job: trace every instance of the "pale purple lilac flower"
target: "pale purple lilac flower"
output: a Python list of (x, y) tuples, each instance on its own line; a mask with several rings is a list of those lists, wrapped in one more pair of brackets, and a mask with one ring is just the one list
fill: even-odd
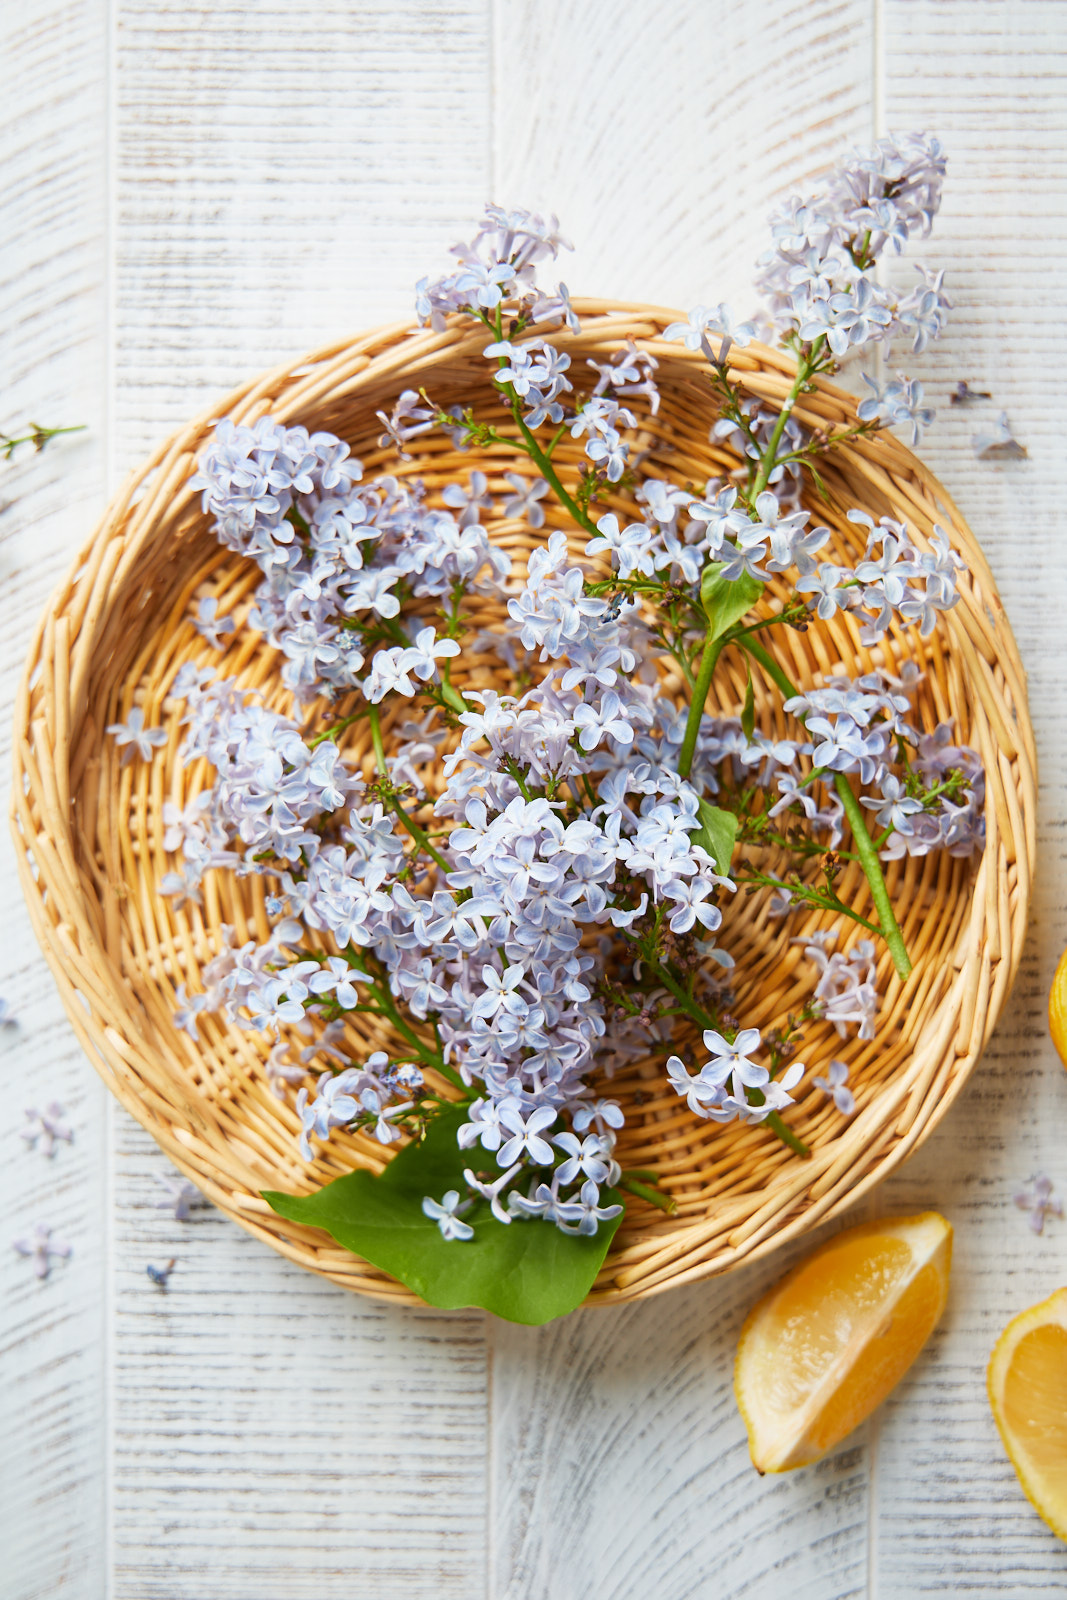
[(13, 1247), (20, 1256), (33, 1261), (35, 1275), (40, 1281), (45, 1279), (50, 1275), (52, 1259), (69, 1259), (73, 1248), (68, 1244), (52, 1237), (52, 1228), (43, 1224), (37, 1224), (31, 1236), (13, 1241)]
[(830, 1062), (826, 1077), (816, 1076), (812, 1079), (813, 1085), (832, 1098), (837, 1109), (843, 1116), (851, 1116), (856, 1109), (854, 1094), (848, 1086), (849, 1068), (845, 1062), (839, 1059), (834, 1059)]
[(469, 1207), (470, 1201), (460, 1202), (459, 1191), (449, 1190), (443, 1196), (440, 1202), (429, 1196), (424, 1197), (422, 1204), (423, 1213), (437, 1224), (443, 1238), (447, 1241), (455, 1240), (466, 1241), (473, 1237), (475, 1231), (471, 1225), (463, 1221), (460, 1213)]
[(65, 1107), (53, 1100), (42, 1113), (34, 1108), (25, 1108), (24, 1114), (28, 1123), (20, 1132), (20, 1136), (32, 1150), (39, 1146), (42, 1154), (50, 1158), (54, 1157), (58, 1142), (72, 1143), (73, 1131), (63, 1120)]
[(144, 708), (135, 706), (130, 710), (126, 723), (109, 724), (105, 730), (113, 736), (117, 745), (124, 748), (120, 765), (126, 765), (137, 754), (143, 761), (150, 761), (156, 749), (167, 743), (168, 736), (165, 729), (159, 727), (144, 729)]
[(189, 1221), (192, 1211), (207, 1208), (210, 1203), (196, 1186), (187, 1180), (169, 1175), (158, 1175), (158, 1182), (168, 1190), (168, 1198), (156, 1201), (156, 1209), (168, 1211), (175, 1221)]
[(1062, 1219), (1064, 1215), (1063, 1201), (1052, 1198), (1053, 1184), (1045, 1174), (1038, 1174), (1032, 1179), (1027, 1187), (1017, 1192), (1013, 1198), (1017, 1207), (1027, 1212), (1029, 1224), (1033, 1232), (1040, 1235), (1043, 1231), (1045, 1222), (1050, 1215)]

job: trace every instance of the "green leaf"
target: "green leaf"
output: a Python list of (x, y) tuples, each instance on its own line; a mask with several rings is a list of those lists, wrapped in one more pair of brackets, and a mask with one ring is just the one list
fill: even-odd
[(720, 637), (749, 611), (763, 593), (763, 585), (746, 573), (731, 581), (724, 580), (721, 575), (725, 562), (711, 562), (704, 568), (701, 583), (701, 602), (710, 624), (709, 637), (714, 640)]
[[(438, 1200), (450, 1189), (466, 1192), (463, 1167), (478, 1169), (481, 1151), (459, 1149), (456, 1131), (469, 1117), (464, 1107), (441, 1111), (429, 1125), (424, 1141), (405, 1146), (378, 1177), (359, 1169), (304, 1197), (267, 1192), (262, 1196), (280, 1216), (326, 1230), (336, 1242), (400, 1280), (429, 1304), (446, 1308), (480, 1306), (509, 1321), (539, 1325), (573, 1310), (586, 1298), (622, 1217), (600, 1223), (595, 1237), (571, 1235), (537, 1218), (502, 1224), (492, 1216), (488, 1203), (480, 1200), (464, 1217), (475, 1229), (473, 1239), (445, 1241), (436, 1223), (421, 1212), (425, 1195)], [(602, 1190), (603, 1203), (618, 1203), (622, 1198), (612, 1190)]]
[(745, 700), (741, 716), (741, 727), (747, 741), (751, 743), (754, 731), (754, 689), (750, 669), (747, 676), (747, 684)]
[(699, 845), (714, 859), (718, 873), (728, 875), (739, 824), (737, 816), (731, 812), (716, 807), (702, 797), (699, 802), (701, 827), (690, 834), (690, 842)]

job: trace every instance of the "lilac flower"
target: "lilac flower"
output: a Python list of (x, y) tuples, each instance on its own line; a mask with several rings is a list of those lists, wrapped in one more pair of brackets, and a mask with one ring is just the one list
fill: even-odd
[(460, 1213), (469, 1207), (470, 1201), (460, 1202), (459, 1192), (455, 1190), (448, 1190), (439, 1202), (427, 1195), (422, 1201), (422, 1210), (427, 1217), (436, 1222), (443, 1238), (447, 1241), (456, 1240), (465, 1241), (473, 1237), (474, 1231), (473, 1227), (462, 1220)]
[(919, 380), (909, 380), (902, 374), (882, 388), (864, 373), (864, 381), (873, 391), (871, 397), (860, 402), (856, 412), (862, 421), (877, 421), (886, 426), (911, 426), (911, 444), (913, 448), (919, 443), (922, 433), (934, 420), (934, 411), (922, 406), (923, 388)]
[(719, 491), (713, 501), (694, 500), (688, 507), (689, 516), (708, 525), (703, 546), (712, 557), (717, 556), (729, 539), (738, 535), (750, 525), (750, 519), (745, 511), (736, 505), (738, 493), (736, 487), (730, 486)]
[(513, 1191), (508, 1195), (508, 1205), (513, 1214), (529, 1217), (537, 1217), (561, 1227), (568, 1219), (565, 1213), (566, 1202), (561, 1199), (559, 1192), (560, 1184), (558, 1174), (553, 1174), (551, 1184), (532, 1184), (528, 1197)]
[(818, 617), (825, 621), (831, 620), (837, 612), (848, 608), (853, 592), (849, 585), (854, 577), (849, 569), (826, 562), (819, 565), (816, 573), (809, 573), (799, 578), (796, 586), (799, 593), (817, 594), (818, 599), (809, 602)]
[(494, 1217), (504, 1225), (510, 1225), (514, 1214), (505, 1210), (501, 1202), (501, 1196), (506, 1187), (522, 1168), (522, 1162), (518, 1161), (510, 1168), (490, 1183), (482, 1180), (469, 1168), (464, 1169), (464, 1178), (471, 1191), (490, 1201), (491, 1210)]
[(156, 1201), (156, 1209), (169, 1211), (174, 1220), (184, 1222), (190, 1220), (192, 1211), (206, 1208), (210, 1204), (198, 1188), (186, 1180), (168, 1175), (158, 1175), (158, 1180), (168, 1191), (168, 1198)]
[(146, 1274), (152, 1283), (165, 1292), (168, 1286), (169, 1278), (173, 1271), (176, 1264), (176, 1258), (171, 1258), (164, 1267), (159, 1268), (151, 1264), (146, 1266)]
[(545, 510), (539, 502), (549, 493), (549, 485), (543, 478), (536, 478), (531, 482), (516, 473), (508, 472), (503, 475), (511, 485), (514, 492), (504, 503), (503, 516), (523, 519), (530, 528), (541, 528), (545, 521)]
[(557, 1169), (560, 1184), (566, 1186), (572, 1183), (582, 1174), (598, 1183), (610, 1181), (609, 1174), (615, 1164), (611, 1159), (611, 1144), (600, 1136), (589, 1134), (583, 1141), (569, 1131), (553, 1136), (552, 1143), (565, 1153), (566, 1158)]
[(136, 753), (145, 761), (151, 760), (154, 750), (166, 744), (168, 736), (164, 728), (144, 729), (144, 709), (136, 706), (131, 709), (126, 723), (109, 724), (105, 730), (114, 737), (117, 745), (124, 748), (120, 765), (126, 765)]
[(57, 1141), (71, 1143), (73, 1139), (72, 1129), (63, 1121), (64, 1109), (60, 1103), (52, 1101), (43, 1113), (33, 1108), (26, 1108), (24, 1113), (27, 1120), (27, 1126), (20, 1130), (20, 1135), (29, 1148), (36, 1148), (39, 1140), (41, 1153), (50, 1158), (54, 1157)]
[(682, 340), (688, 350), (696, 351), (701, 348), (702, 341), (708, 332), (716, 333), (744, 348), (755, 336), (755, 328), (751, 322), (734, 323), (729, 306), (721, 304), (712, 309), (702, 306), (695, 307), (689, 314), (687, 322), (670, 324), (664, 331), (663, 337), (668, 340)]
[(655, 536), (646, 523), (632, 523), (621, 529), (616, 515), (608, 512), (597, 521), (598, 537), (589, 541), (584, 549), (589, 556), (609, 551), (620, 577), (626, 578), (638, 572), (650, 575), (654, 572), (651, 556)]
[(610, 1130), (623, 1128), (625, 1119), (622, 1110), (617, 1102), (606, 1099), (598, 1099), (591, 1104), (583, 1104), (575, 1112), (572, 1119), (574, 1128), (577, 1133), (585, 1133), (593, 1124), (602, 1135)]
[(509, 1167), (525, 1153), (533, 1163), (550, 1166), (553, 1160), (552, 1147), (539, 1135), (557, 1121), (557, 1112), (552, 1106), (541, 1106), (534, 1109), (524, 1119), (521, 1109), (513, 1103), (505, 1102), (501, 1108), (500, 1121), (512, 1135), (497, 1153), (499, 1166)]
[(1028, 455), (1028, 450), (1016, 440), (1009, 426), (1007, 413), (1002, 411), (994, 424), (976, 433), (972, 438), (972, 447), (975, 457), (980, 460), (1011, 459), (1025, 459)]
[(487, 493), (488, 479), (481, 471), (474, 470), (470, 473), (467, 489), (458, 483), (448, 484), (442, 492), (442, 500), (448, 506), (461, 512), (458, 521), (460, 529), (478, 524), (481, 510), (492, 512), (493, 503), (492, 496)]
[(557, 1224), (562, 1231), (587, 1236), (596, 1234), (600, 1220), (610, 1220), (620, 1215), (623, 1209), (621, 1204), (600, 1206), (600, 1195), (597, 1183), (590, 1177), (581, 1187), (578, 1201), (566, 1202), (558, 1206)]
[(212, 596), (203, 598), (199, 601), (197, 615), (194, 619), (194, 626), (200, 634), (214, 649), (221, 650), (225, 648), (223, 639), (234, 632), (236, 624), (232, 614), (218, 619), (217, 614), (219, 602), (217, 597)]
[(20, 1256), (33, 1261), (35, 1276), (42, 1281), (50, 1275), (52, 1258), (68, 1259), (72, 1252), (72, 1247), (68, 1244), (52, 1238), (52, 1228), (43, 1224), (37, 1224), (31, 1237), (13, 1241), (13, 1247)]
[(1013, 1198), (1017, 1207), (1028, 1212), (1029, 1225), (1034, 1233), (1041, 1234), (1048, 1216), (1053, 1215), (1062, 1219), (1064, 1215), (1064, 1208), (1061, 1200), (1052, 1198), (1053, 1184), (1045, 1174), (1037, 1174), (1027, 1187), (1017, 1192)]
[(833, 1059), (830, 1063), (826, 1077), (815, 1076), (812, 1081), (815, 1086), (832, 1098), (837, 1109), (844, 1116), (851, 1116), (855, 1110), (855, 1099), (852, 1091), (846, 1086), (850, 1067), (840, 1059)]
[(174, 996), (179, 1005), (173, 1014), (173, 1021), (176, 1028), (189, 1034), (190, 1038), (198, 1041), (198, 1016), (210, 1007), (210, 997), (205, 993), (188, 996), (185, 983), (178, 985)]

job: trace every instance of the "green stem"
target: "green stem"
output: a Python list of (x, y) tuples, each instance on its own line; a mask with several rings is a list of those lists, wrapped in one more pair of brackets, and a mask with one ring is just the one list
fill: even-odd
[(379, 1002), (382, 1012), (413, 1048), (421, 1061), (435, 1070), (455, 1087), (459, 1089), (470, 1099), (471, 1094), (458, 1072), (446, 1063), (441, 1054), (432, 1050), (401, 1017), (385, 984), (372, 982), (370, 986), (375, 999)]
[(852, 831), (857, 853), (865, 872), (878, 913), (882, 935), (891, 953), (896, 971), (903, 980), (912, 972), (912, 964), (905, 945), (902, 933), (896, 920), (882, 871), (877, 849), (868, 832), (862, 808), (845, 775), (837, 773), (834, 782), (835, 789), (842, 803)]
[[(541, 448), (522, 416), (522, 402), (509, 381), (500, 382), (499, 386), (506, 396), (513, 419), (524, 440), (526, 452), (538, 467), (560, 501), (579, 525), (594, 536), (599, 532), (594, 523), (563, 487), (548, 454)], [(494, 322), (485, 312), (481, 313), (481, 319), (494, 335), (498, 342), (503, 340), (502, 314), (498, 306)], [(497, 356), (498, 372), (508, 365), (506, 356)], [(561, 434), (557, 433), (549, 449), (554, 450)]]
[(809, 355), (802, 355), (799, 360), (796, 374), (787, 396), (782, 406), (768, 443), (762, 455), (750, 493), (752, 502), (766, 487), (777, 460), (777, 449), (796, 401), (817, 363), (819, 347), (824, 344), (824, 337), (814, 342)]
[(513, 392), (510, 384), (506, 384), (513, 417), (524, 439), (527, 453), (538, 467), (543, 477), (547, 480), (557, 497), (578, 524), (595, 537), (598, 533), (596, 525), (564, 488), (549, 458), (540, 447), (534, 435), (523, 419), (521, 413), (521, 401)]
[(337, 734), (368, 714), (368, 707), (363, 707), (317, 734), (307, 740), (308, 748), (313, 749), (322, 743), (333, 738)]
[(678, 771), (683, 780), (688, 778), (692, 767), (700, 725), (707, 696), (724, 640), (713, 637), (713, 625), (709, 624), (689, 711), (682, 745), (679, 757)]
[(55, 428), (49, 428), (31, 423), (31, 432), (21, 436), (9, 436), (0, 431), (0, 452), (6, 460), (10, 460), (17, 448), (23, 444), (32, 444), (38, 453), (55, 437), (80, 431), (86, 431), (87, 424)]
[(631, 1193), (670, 1215), (677, 1213), (677, 1204), (673, 1197), (656, 1188), (648, 1186), (630, 1175), (624, 1174), (617, 1182), (616, 1187)]
[[(857, 854), (864, 870), (879, 917), (879, 931), (891, 953), (896, 971), (903, 980), (912, 972), (912, 964), (888, 893), (877, 850), (868, 831), (862, 808), (844, 774), (834, 773), (834, 787), (842, 803), (852, 831)], [(763, 647), (749, 636), (739, 635), (736, 641), (765, 671), (788, 698), (798, 696), (799, 690)]]
[[(642, 951), (643, 956), (686, 1012), (704, 1028), (715, 1029), (715, 1020), (699, 1006), (674, 979), (668, 969)], [(771, 1112), (763, 1121), (794, 1152), (805, 1157), (810, 1156), (810, 1149), (787, 1127), (778, 1112)], [(759, 1090), (745, 1091), (751, 1094), (752, 1104), (763, 1104), (765, 1098)]]
[[(394, 796), (385, 796), (386, 802), (419, 847), (424, 850), (446, 874), (452, 870), (451, 866), (432, 844), (426, 832), (412, 819)], [(380, 723), (380, 713), (377, 704), (368, 706), (368, 716), (370, 724), (372, 741), (379, 773), (384, 779), (389, 780)]]

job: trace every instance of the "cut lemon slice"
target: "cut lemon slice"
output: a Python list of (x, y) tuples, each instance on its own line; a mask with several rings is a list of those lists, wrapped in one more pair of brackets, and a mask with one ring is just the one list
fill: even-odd
[(913, 1217), (877, 1220), (840, 1233), (799, 1264), (753, 1308), (742, 1331), (735, 1364), (735, 1394), (748, 1431), (752, 1460), (760, 1472), (781, 1472), (814, 1462), (840, 1442), (881, 1403), (916, 1358), (942, 1314), (947, 1296), (952, 1237), (951, 1225), (937, 1213), (928, 1212)]
[(1058, 964), (1050, 991), (1049, 1002), (1049, 1025), (1052, 1038), (1062, 1061), (1067, 1065), (1067, 951), (1065, 951)]
[(988, 1388), (991, 1407), (1003, 1442), (1024, 1491), (1039, 1514), (1061, 1539), (1067, 1539), (1067, 1289), (1061, 1289), (1042, 1303), (1020, 1314), (1009, 1324), (994, 1347), (988, 1371)]

